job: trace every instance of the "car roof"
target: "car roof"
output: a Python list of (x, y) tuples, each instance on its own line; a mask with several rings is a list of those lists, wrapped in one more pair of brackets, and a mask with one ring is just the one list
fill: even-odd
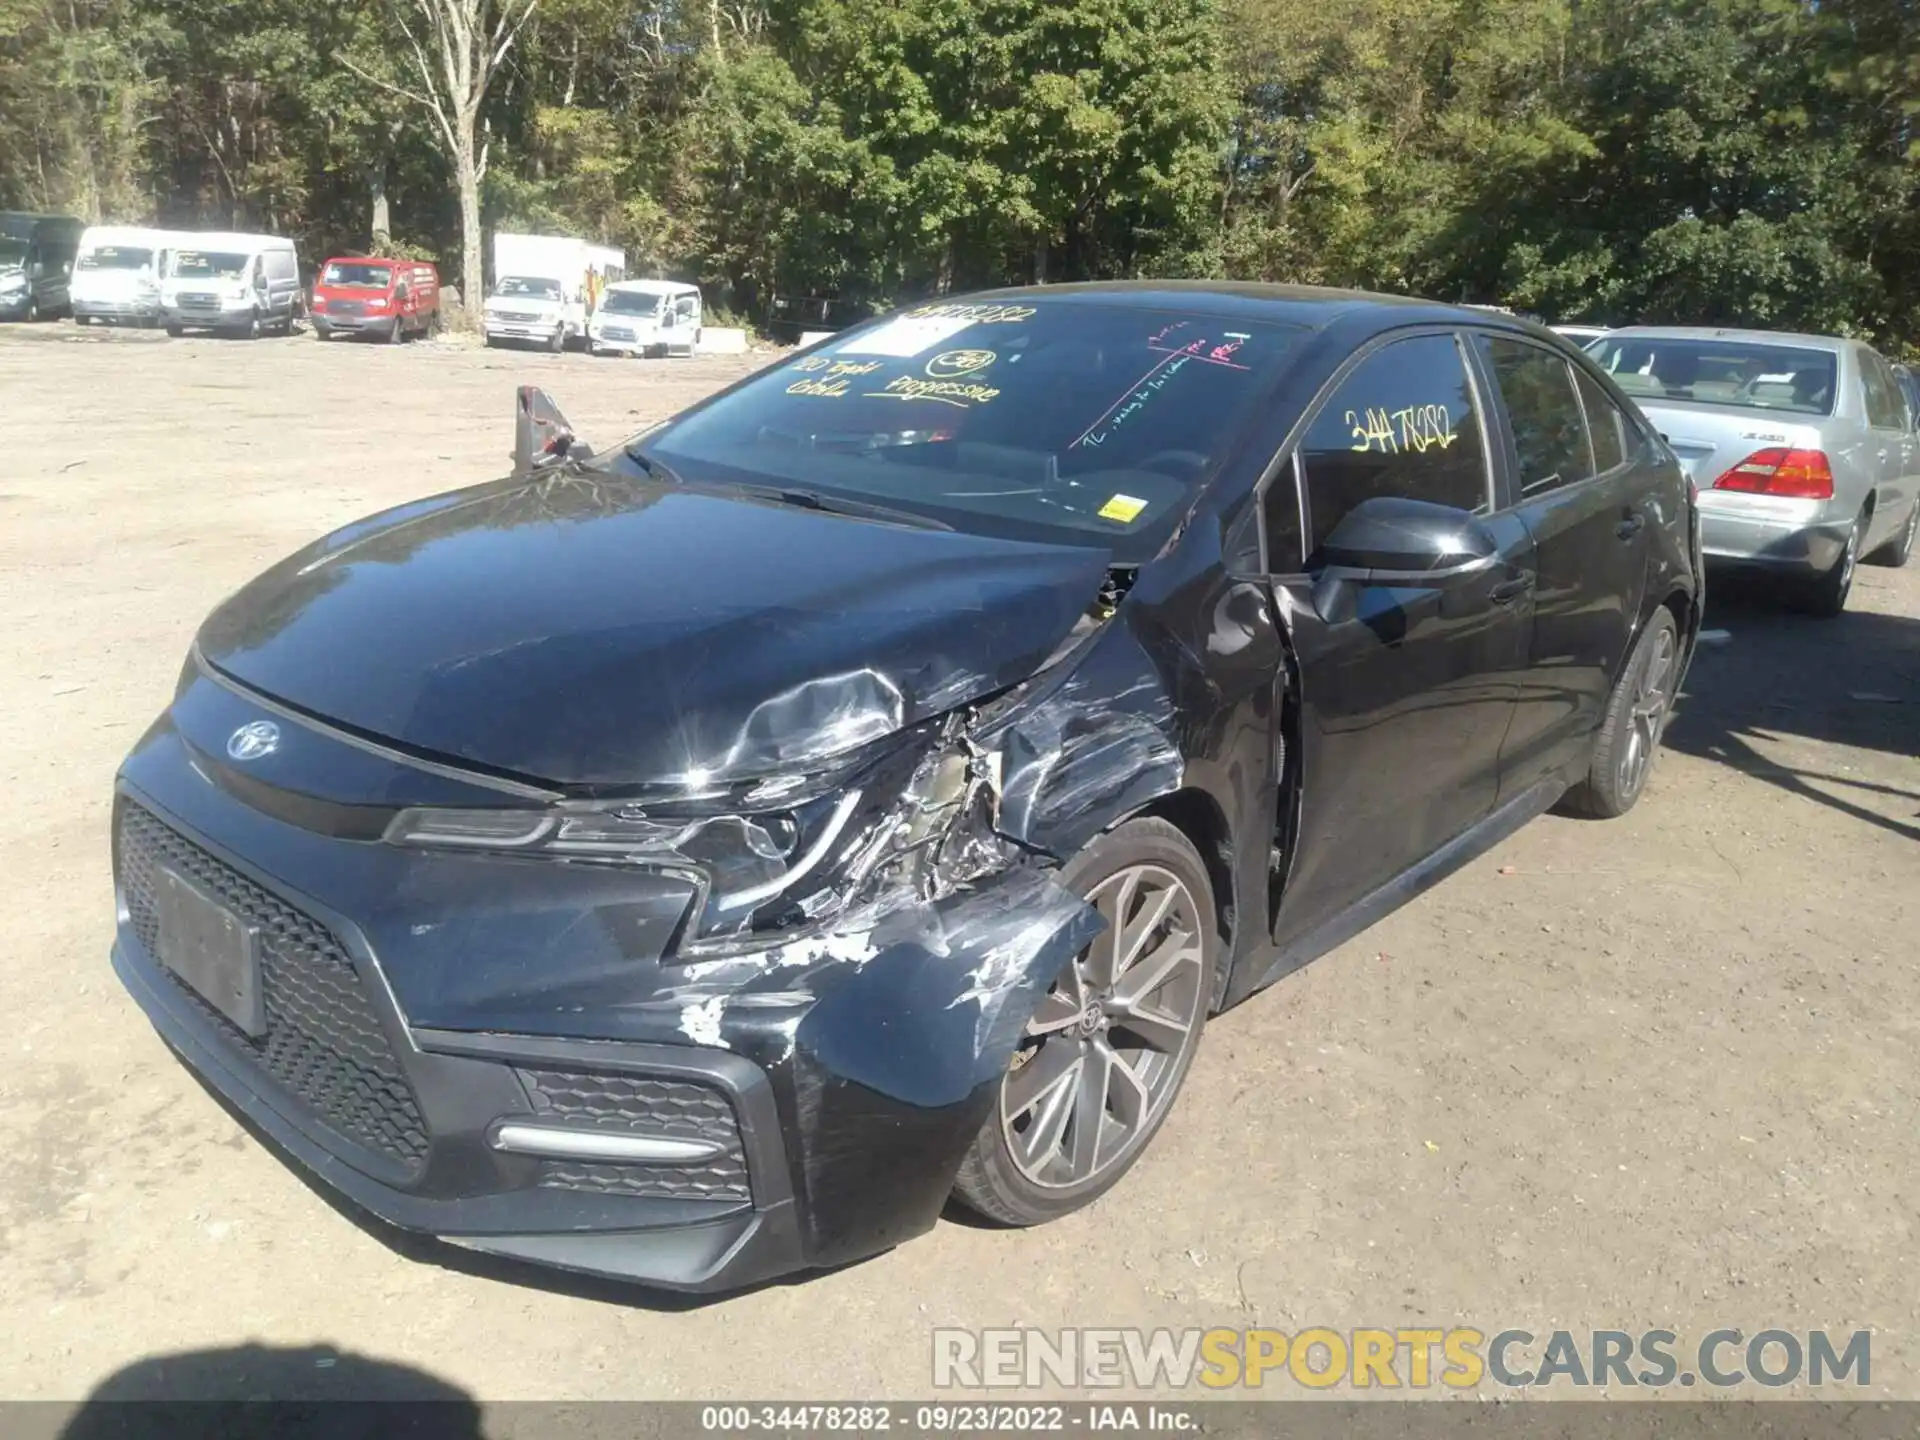
[(1377, 317), (1382, 326), (1427, 323), (1475, 324), (1535, 333), (1548, 333), (1541, 327), (1502, 312), (1409, 297), (1356, 290), (1234, 281), (1157, 280), (1093, 282), (1014, 287), (971, 293), (925, 303), (1005, 302), (1023, 300), (1168, 308), (1221, 317), (1262, 320), (1316, 330), (1365, 316)]
[(184, 243), (180, 248), (194, 250), (215, 250), (293, 248), (293, 241), (287, 237), (237, 232), (180, 232)]
[(1758, 344), (1788, 344), (1838, 352), (1861, 342), (1838, 336), (1732, 327), (1631, 326), (1609, 331), (1608, 339), (1640, 338), (1661, 339), (1716, 339)]
[(656, 294), (678, 294), (696, 291), (698, 287), (690, 283), (661, 280), (639, 279), (614, 282), (607, 287), (608, 293), (617, 292)]

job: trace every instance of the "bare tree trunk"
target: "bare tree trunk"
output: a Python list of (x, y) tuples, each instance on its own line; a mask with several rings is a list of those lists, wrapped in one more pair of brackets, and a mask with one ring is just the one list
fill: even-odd
[(373, 164), (370, 175), (371, 205), (371, 244), (375, 253), (383, 253), (391, 246), (392, 233), (389, 198), (387, 192), (388, 159), (383, 154)]
[(470, 315), (479, 315), (485, 296), (483, 249), (480, 209), (480, 171), (469, 133), (455, 156), (456, 179), (460, 197), (462, 242), (461, 300)]
[(1043, 237), (1035, 242), (1033, 254), (1033, 283), (1037, 285), (1046, 283), (1049, 244)]

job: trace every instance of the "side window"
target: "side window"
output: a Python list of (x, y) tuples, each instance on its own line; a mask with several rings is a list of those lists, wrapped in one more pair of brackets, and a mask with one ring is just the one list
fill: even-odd
[(1457, 340), (1451, 335), (1426, 335), (1392, 342), (1363, 360), (1325, 401), (1299, 446), (1311, 541), (1308, 552), (1317, 551), (1348, 511), (1377, 495), (1410, 498), (1476, 511), (1489, 508), (1489, 475), (1472, 385)]
[(1862, 369), (1868, 423), (1874, 428), (1905, 431), (1908, 427), (1905, 401), (1887, 364), (1876, 352), (1863, 348), (1857, 352)]
[(1481, 343), (1505, 403), (1518, 458), (1520, 491), (1525, 495), (1584, 480), (1595, 473), (1594, 461), (1570, 365), (1562, 356), (1523, 341), (1482, 336)]
[(1633, 430), (1613, 401), (1595, 380), (1575, 367), (1575, 376), (1592, 446), (1596, 471), (1603, 474), (1623, 463), (1632, 444)]

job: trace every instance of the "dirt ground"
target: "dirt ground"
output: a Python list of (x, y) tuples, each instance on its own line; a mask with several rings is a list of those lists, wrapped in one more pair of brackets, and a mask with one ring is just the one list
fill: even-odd
[[(109, 796), (115, 764), (162, 705), (202, 614), (259, 568), (351, 516), (504, 471), (516, 382), (545, 384), (588, 437), (611, 442), (752, 367), (754, 358), (641, 363), (467, 349), (165, 339), (56, 326), (0, 329), (0, 966), (6, 1061), (0, 1077), (0, 1397), (78, 1398), (121, 1367), (245, 1345), (289, 1348), (309, 1366), (345, 1350), (408, 1366), (482, 1399), (927, 1396), (934, 1325), (1553, 1328), (1873, 1330), (1872, 1395), (1920, 1398), (1915, 1049), (1920, 1045), (1920, 570), (1862, 569), (1850, 614), (1826, 624), (1715, 594), (1708, 623), (1727, 635), (1703, 649), (1649, 792), (1632, 816), (1611, 825), (1545, 818), (1387, 922), (1212, 1025), (1174, 1118), (1133, 1176), (1089, 1212), (1016, 1234), (954, 1223), (862, 1266), (700, 1305), (388, 1241), (333, 1208), (249, 1138), (170, 1056), (110, 974)], [(235, 1357), (214, 1386), (241, 1397), (273, 1388), (272, 1375)]]

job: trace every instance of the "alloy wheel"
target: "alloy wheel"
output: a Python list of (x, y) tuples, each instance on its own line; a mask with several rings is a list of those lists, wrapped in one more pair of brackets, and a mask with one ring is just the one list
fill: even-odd
[(1840, 563), (1841, 567), (1838, 588), (1838, 593), (1843, 600), (1850, 592), (1858, 560), (1862, 528), (1861, 523), (1857, 520), (1849, 533)]
[(1127, 1162), (1148, 1136), (1176, 1090), (1203, 1023), (1206, 988), (1200, 911), (1189, 888), (1175, 873), (1155, 863), (1126, 867), (1100, 882), (1086, 898), (1108, 922), (1108, 930), (1065, 966), (1034, 1014), (1001, 1087), (1001, 1122), (1011, 1159), (1026, 1180), (1047, 1189), (1078, 1188)]
[(1677, 639), (1673, 629), (1662, 626), (1658, 633), (1655, 645), (1635, 684), (1629, 711), (1629, 728), (1620, 762), (1620, 787), (1623, 794), (1630, 796), (1637, 794), (1645, 779), (1658, 746), (1672, 699), (1672, 681), (1676, 671)]

